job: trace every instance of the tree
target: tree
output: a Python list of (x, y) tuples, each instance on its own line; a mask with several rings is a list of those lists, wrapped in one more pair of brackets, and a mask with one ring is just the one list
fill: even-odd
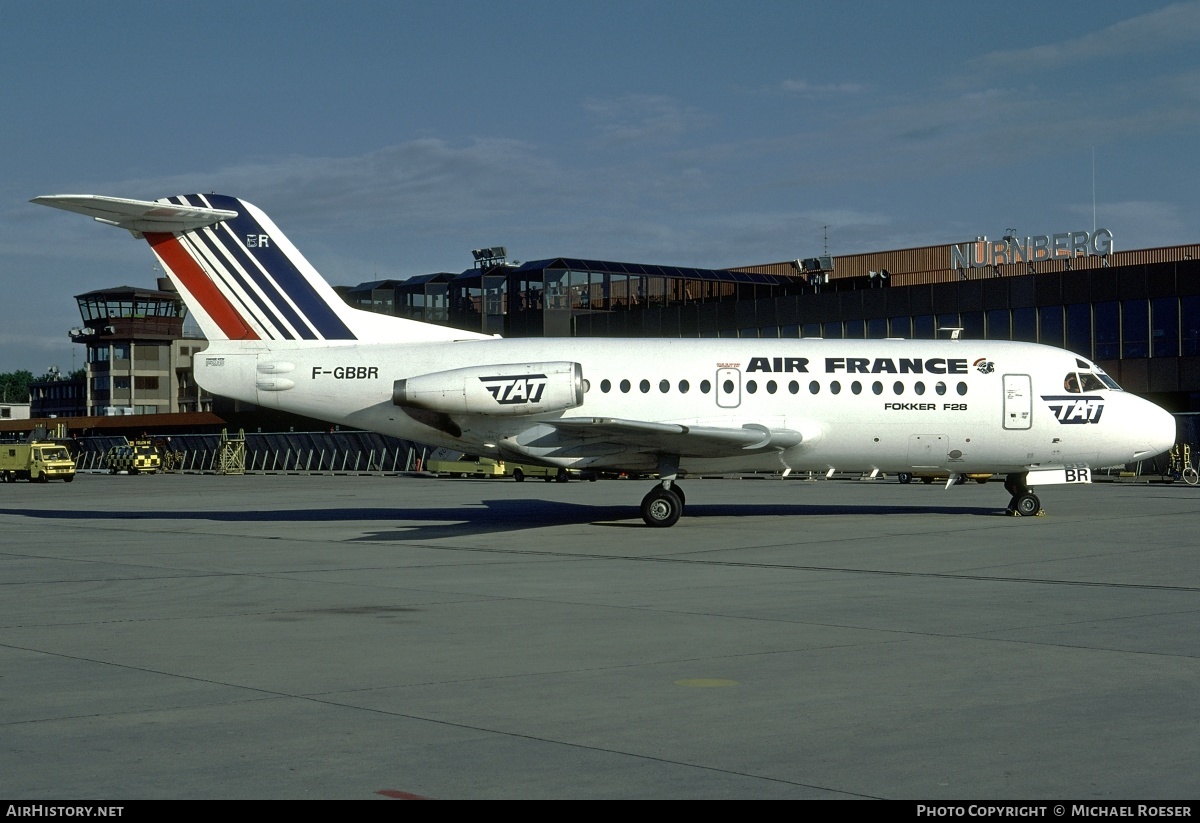
[(30, 383), (34, 381), (34, 376), (29, 370), (20, 370), (15, 372), (0, 373), (0, 402), (30, 403)]

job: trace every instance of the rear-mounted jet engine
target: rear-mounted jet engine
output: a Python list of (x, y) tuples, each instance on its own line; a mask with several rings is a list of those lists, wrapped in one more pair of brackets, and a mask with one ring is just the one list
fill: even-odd
[(514, 416), (553, 413), (575, 408), (583, 404), (584, 388), (581, 365), (573, 362), (543, 362), (473, 367), (443, 371), (394, 381), (393, 402), (398, 407), (433, 411), (448, 414), (469, 414)]

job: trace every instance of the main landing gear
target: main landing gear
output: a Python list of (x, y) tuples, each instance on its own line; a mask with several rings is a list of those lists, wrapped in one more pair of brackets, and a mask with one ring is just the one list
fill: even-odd
[(665, 456), (660, 458), (659, 473), (660, 482), (641, 501), (641, 515), (647, 525), (653, 527), (669, 527), (674, 525), (682, 514), (686, 500), (683, 490), (676, 481), (679, 456)]
[(1005, 489), (1010, 493), (1011, 498), (1006, 512), (1013, 516), (1044, 516), (1045, 512), (1041, 507), (1040, 499), (1030, 489), (1026, 484), (1027, 473), (1013, 473), (1008, 475), (1005, 481)]
[(669, 489), (660, 485), (653, 488), (643, 499), (641, 505), (642, 518), (647, 525), (654, 527), (668, 527), (674, 525), (681, 516), (684, 506), (684, 500), (681, 489), (677, 484), (673, 484)]

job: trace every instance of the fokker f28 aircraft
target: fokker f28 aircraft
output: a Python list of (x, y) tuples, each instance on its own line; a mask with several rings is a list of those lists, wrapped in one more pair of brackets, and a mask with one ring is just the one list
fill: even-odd
[(760, 471), (946, 472), (952, 483), (965, 473), (1004, 473), (1010, 513), (1028, 516), (1042, 512), (1031, 486), (1091, 481), (1091, 469), (1131, 462), (1164, 452), (1175, 443), (1175, 422), (1164, 409), (1124, 391), (1095, 364), (1064, 349), (1009, 341), (762, 339), (504, 339), (354, 309), (343, 301), (263, 212), (240, 199), (212, 194), (177, 196), (151, 202), (90, 195), (38, 196), (37, 203), (87, 215), (147, 240), (210, 343), (194, 360), (197, 383), (214, 394), (429, 444), (516, 461), (566, 468), (654, 473), (659, 478), (640, 504), (647, 525), (672, 526), (684, 511), (685, 495), (677, 479), (685, 474)]

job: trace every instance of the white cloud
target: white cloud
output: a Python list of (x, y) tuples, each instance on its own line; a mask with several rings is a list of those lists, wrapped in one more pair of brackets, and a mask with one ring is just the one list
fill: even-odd
[(785, 91), (803, 97), (813, 99), (858, 94), (864, 91), (866, 87), (856, 83), (847, 83), (815, 84), (803, 79), (789, 79), (782, 82), (779, 87)]
[[(1177, 205), (1165, 202), (1133, 200), (1106, 202), (1102, 200), (1096, 204), (1097, 225), (1113, 230), (1118, 248), (1140, 249), (1180, 244), (1178, 238), (1194, 235), (1194, 224), (1183, 215)], [(1090, 205), (1070, 209), (1090, 221), (1092, 215)]]
[(543, 196), (553, 191), (560, 172), (532, 146), (520, 141), (496, 138), (479, 138), (458, 147), (440, 139), (420, 139), (357, 155), (337, 157), (286, 156), (249, 162), (209, 172), (115, 182), (111, 185), (140, 193), (131, 196), (162, 196), (164, 192), (219, 191), (244, 194), (255, 202), (298, 215), (320, 214), (325, 221), (342, 222), (348, 217), (370, 223), (402, 221), (427, 222), (493, 213), (511, 208), (511, 201)]
[(685, 106), (673, 98), (664, 95), (635, 94), (609, 98), (589, 98), (582, 106), (598, 124), (598, 142), (605, 147), (620, 147), (641, 143), (671, 143), (703, 124), (707, 120), (695, 109)]
[[(993, 52), (980, 58), (977, 64), (992, 69), (1038, 71), (1096, 59), (1110, 60), (1131, 55), (1158, 52), (1174, 45), (1200, 41), (1200, 3), (1188, 2), (1173, 5), (1121, 21), (1098, 31), (1093, 31), (1068, 40), (1034, 47)], [(1084, 15), (1079, 21), (1080, 29), (1088, 24), (1088, 19)]]

